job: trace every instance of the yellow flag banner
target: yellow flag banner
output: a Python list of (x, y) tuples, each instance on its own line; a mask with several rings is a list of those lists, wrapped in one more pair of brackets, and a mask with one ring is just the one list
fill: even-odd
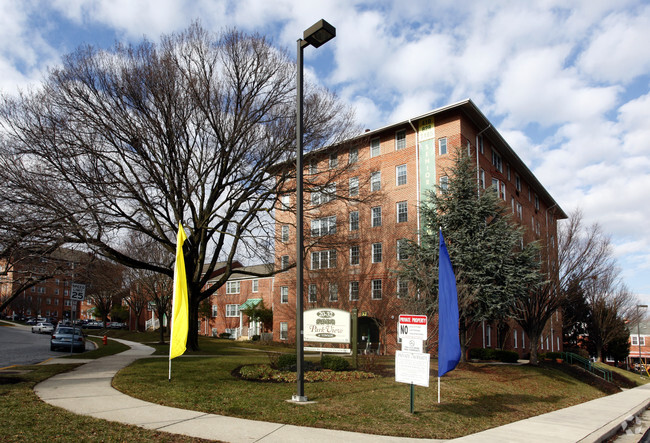
[(187, 239), (182, 225), (179, 221), (179, 228), (177, 238), (176, 259), (174, 273), (173, 300), (170, 346), (170, 351), (169, 358), (170, 360), (183, 354), (186, 349), (186, 345), (188, 329), (188, 297), (187, 282), (183, 250), (183, 245), (186, 239)]

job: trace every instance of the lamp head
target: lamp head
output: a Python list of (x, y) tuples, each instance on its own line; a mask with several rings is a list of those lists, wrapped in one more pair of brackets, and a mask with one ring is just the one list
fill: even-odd
[(336, 29), (330, 24), (323, 19), (321, 19), (316, 23), (306, 30), (305, 30), (303, 35), (303, 39), (311, 45), (317, 48), (321, 46), (336, 36)]

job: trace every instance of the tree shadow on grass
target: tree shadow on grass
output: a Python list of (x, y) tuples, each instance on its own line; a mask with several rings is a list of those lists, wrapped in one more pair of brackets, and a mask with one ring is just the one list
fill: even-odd
[(554, 404), (563, 399), (557, 395), (542, 397), (524, 394), (504, 394), (493, 394), (477, 396), (459, 401), (455, 400), (452, 402), (442, 404), (434, 409), (418, 411), (423, 415), (441, 412), (465, 417), (480, 418), (488, 418), (503, 414), (518, 414), (522, 412), (521, 405), (525, 405), (527, 410), (539, 404)]

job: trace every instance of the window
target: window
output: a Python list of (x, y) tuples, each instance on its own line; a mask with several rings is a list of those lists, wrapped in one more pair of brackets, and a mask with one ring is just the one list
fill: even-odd
[(494, 178), (492, 178), (492, 186), (494, 191), (497, 195), (498, 197), (499, 193), (499, 180)]
[(357, 177), (353, 177), (349, 179), (349, 196), (352, 197), (358, 196), (359, 192), (359, 178)]
[(406, 146), (406, 132), (405, 130), (401, 130), (396, 132), (395, 137), (395, 150), (400, 150), (405, 148)]
[(54, 305), (57, 306), (59, 305), (59, 299), (54, 299)]
[(283, 255), (281, 258), (281, 269), (284, 270), (288, 268), (289, 266), (289, 256), (287, 255)]
[(226, 317), (238, 317), (239, 315), (239, 305), (237, 304), (227, 304), (226, 307)]
[(507, 174), (507, 178), (509, 182), (511, 179), (511, 169), (509, 164), (507, 164), (506, 166)]
[(290, 204), (290, 196), (288, 195), (283, 195), (281, 198), (281, 208), (285, 210), (289, 208)]
[(316, 160), (309, 163), (309, 174), (313, 175), (318, 173), (318, 168)]
[(406, 165), (400, 165), (396, 167), (396, 182), (397, 186), (405, 185), (407, 182), (407, 169)]
[(491, 347), (491, 325), (487, 324), (485, 328), (485, 346), (487, 347)]
[(484, 150), (483, 135), (479, 136), (479, 149), (481, 154), (484, 154)]
[(441, 177), (440, 178), (440, 188), (441, 192), (445, 193), (448, 192), (449, 182), (449, 180), (447, 176), (443, 176)]
[(317, 301), (317, 286), (314, 284), (309, 284), (308, 291), (308, 302), (312, 303), (316, 303)]
[(440, 138), (439, 141), (439, 153), (440, 155), (444, 155), (447, 154), (447, 141), (446, 137), (444, 138)]
[(324, 187), (322, 191), (315, 191), (311, 193), (311, 203), (316, 206), (327, 203), (335, 199), (336, 195), (336, 183), (331, 183)]
[(397, 297), (400, 298), (404, 298), (408, 296), (408, 281), (401, 279), (397, 279)]
[(516, 204), (516, 209), (517, 217), (520, 219), (524, 218), (523, 217), (523, 210), (522, 206), (518, 201)]
[(38, 287), (38, 293), (43, 294), (45, 293), (45, 287)]
[(56, 288), (54, 290), (54, 295), (59, 295), (59, 290), (60, 289)]
[(226, 294), (239, 294), (240, 292), (240, 281), (227, 281), (226, 284)]
[(327, 250), (323, 251), (312, 252), (311, 261), (311, 269), (314, 270), (335, 268), (337, 255), (336, 250)]
[(539, 210), (540, 206), (539, 202), (539, 198), (537, 194), (535, 194), (534, 197), (534, 205), (536, 210)]
[(370, 156), (371, 158), (380, 155), (380, 140), (381, 139), (377, 138), (370, 141)]
[(350, 148), (349, 153), (348, 162), (349, 164), (353, 164), (357, 162), (358, 160), (358, 148), (354, 147), (355, 148)]
[(359, 265), (360, 259), (360, 250), (358, 245), (355, 245), (350, 247), (350, 265)]
[(403, 202), (399, 202), (396, 204), (397, 208), (397, 223), (407, 222), (408, 218), (408, 210), (407, 203), (408, 202), (404, 201)]
[(280, 339), (283, 340), (287, 340), (288, 338), (288, 323), (286, 322), (280, 322)]
[(357, 281), (350, 281), (349, 284), (349, 299), (352, 301), (358, 301), (359, 299), (359, 282)]
[(485, 189), (486, 187), (485, 174), (485, 172), (482, 168), (480, 171), (480, 185), (482, 189)]
[(519, 193), (521, 190), (521, 180), (518, 174), (515, 174), (515, 183), (516, 189)]
[(212, 305), (211, 308), (211, 316), (213, 317), (217, 317), (218, 313), (218, 306), (216, 305)]
[(514, 338), (514, 343), (513, 348), (516, 349), (517, 349), (518, 345), (518, 336), (517, 331), (515, 328), (513, 336)]
[(254, 279), (253, 281), (252, 279), (252, 292), (258, 292), (259, 288), (259, 281), (258, 279)]
[(372, 246), (372, 263), (381, 263), (382, 261), (382, 243), (373, 243)]
[(382, 210), (381, 206), (377, 206), (379, 207), (375, 207), (371, 208), (371, 226), (374, 227), (378, 227), (382, 225)]
[(329, 300), (330, 302), (334, 302), (338, 301), (338, 285), (335, 283), (329, 283)]
[(381, 174), (380, 170), (375, 172), (371, 173), (371, 190), (372, 192), (381, 190)]
[[(69, 294), (69, 290), (65, 289), (67, 290), (64, 290), (64, 297), (67, 297)], [(33, 290), (33, 287), (32, 288)]]
[(493, 149), (492, 152), (492, 163), (494, 167), (495, 165), (496, 170), (500, 172), (503, 172), (501, 156)]
[(372, 293), (371, 298), (374, 300), (378, 300), (382, 298), (382, 280), (380, 279), (373, 279), (372, 282)]
[(329, 168), (332, 169), (337, 167), (338, 165), (338, 155), (336, 154), (330, 154), (329, 157)]
[(349, 229), (350, 231), (354, 231), (359, 229), (359, 212), (357, 211), (353, 211), (349, 213)]
[(281, 228), (281, 240), (283, 243), (287, 243), (289, 240), (289, 226), (287, 225), (283, 225)]
[(506, 186), (504, 182), (502, 180), (500, 183), (500, 195), (502, 200), (505, 201), (506, 201)]
[(406, 239), (398, 239), (397, 242), (397, 260), (406, 260), (410, 257), (408, 255), (407, 246), (408, 244)]
[(288, 303), (288, 286), (281, 286), (280, 289), (280, 301), (283, 305), (284, 304)]
[(525, 348), (525, 334), (523, 330), (521, 332), (521, 345), (522, 349)]
[(336, 232), (336, 216), (323, 217), (325, 218), (316, 219), (311, 221), (311, 237), (318, 237), (337, 233)]

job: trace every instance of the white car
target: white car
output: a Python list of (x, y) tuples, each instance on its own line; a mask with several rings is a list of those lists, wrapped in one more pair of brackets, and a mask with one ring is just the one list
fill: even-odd
[(54, 328), (53, 324), (46, 322), (39, 322), (31, 328), (32, 333), (47, 333), (51, 334), (54, 330)]

